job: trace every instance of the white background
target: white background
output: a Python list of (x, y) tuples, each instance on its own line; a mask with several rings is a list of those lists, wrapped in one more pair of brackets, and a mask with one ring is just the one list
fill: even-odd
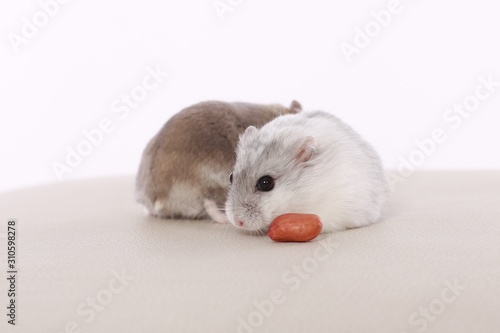
[[(53, 161), (64, 163), (66, 146), (75, 147), (84, 138), (81, 132), (97, 127), (101, 119), (108, 118), (114, 122), (114, 130), (63, 180), (135, 173), (145, 145), (171, 115), (194, 103), (208, 99), (289, 104), (292, 99), (298, 99), (306, 109), (322, 109), (333, 113), (346, 121), (377, 148), (387, 168), (394, 169), (417, 148), (414, 141), (430, 137), (434, 128), (443, 128), (449, 137), (417, 169), (485, 169), (500, 168), (500, 89), (490, 96), (454, 131), (443, 119), (446, 110), (473, 93), (480, 76), (492, 75), (500, 82), (500, 6), (492, 0), (454, 1), (402, 0), (399, 13), (348, 63), (340, 48), (342, 42), (353, 44), (356, 27), (363, 29), (373, 18), (370, 13), (387, 8), (389, 1), (338, 1), (232, 0), (234, 7), (222, 21), (214, 8), (212, 0), (171, 1), (134, 0), (87, 1), (73, 0), (61, 6), (54, 16), (16, 52), (8, 36), (21, 35), (25, 16), (30, 22), (41, 9), (39, 1), (17, 0), (0, 4), (0, 191), (58, 181), (52, 167)], [(123, 120), (111, 111), (114, 101), (140, 84), (148, 66), (153, 68), (158, 65), (171, 75)]]

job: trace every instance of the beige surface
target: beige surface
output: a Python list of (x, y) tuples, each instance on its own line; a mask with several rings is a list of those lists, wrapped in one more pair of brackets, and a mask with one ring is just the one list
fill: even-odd
[[(333, 234), (305, 244), (274, 243), (267, 238), (243, 234), (230, 227), (204, 221), (171, 221), (145, 217), (141, 208), (133, 202), (131, 177), (83, 181), (29, 189), (0, 195), (0, 244), (1, 266), (0, 300), (3, 310), (6, 303), (5, 232), (7, 219), (16, 218), (19, 225), (18, 325), (14, 329), (8, 325), (2, 309), (0, 332), (64, 332), (66, 323), (73, 321), (82, 332), (238, 332), (238, 318), (253, 319), (255, 327), (240, 328), (240, 332), (417, 332), (427, 324), (425, 332), (500, 332), (500, 172), (479, 173), (428, 173), (413, 176), (397, 188), (386, 209), (386, 219), (377, 225)], [(269, 316), (259, 315), (255, 302), (268, 305), (273, 290), (280, 290), (279, 303)], [(85, 302), (96, 297), (105, 304), (92, 318)], [(133, 276), (125, 285), (115, 280), (113, 270)], [(311, 272), (301, 278), (292, 270), (303, 265)], [(428, 320), (417, 312), (430, 307)], [(459, 284), (459, 290), (450, 290), (449, 284)]]

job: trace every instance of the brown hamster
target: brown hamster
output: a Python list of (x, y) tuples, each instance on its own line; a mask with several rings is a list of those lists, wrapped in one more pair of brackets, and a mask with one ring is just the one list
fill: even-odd
[(288, 108), (278, 104), (267, 105), (244, 103), (231, 103), (216, 101), (207, 101), (185, 108), (168, 120), (161, 130), (150, 140), (143, 153), (136, 180), (136, 200), (145, 206), (151, 215), (166, 218), (185, 218), (200, 219), (211, 218), (218, 222), (227, 222), (226, 215), (218, 209), (223, 208), (225, 203), (229, 184), (229, 175), (235, 163), (235, 152), (240, 135), (250, 126), (260, 127), (277, 117), (286, 114), (293, 114), (302, 110), (301, 105), (294, 100)]

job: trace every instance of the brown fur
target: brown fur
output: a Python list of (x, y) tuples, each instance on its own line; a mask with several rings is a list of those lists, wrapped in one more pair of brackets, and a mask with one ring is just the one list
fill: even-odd
[[(196, 104), (184, 109), (172, 117), (150, 141), (144, 150), (136, 181), (136, 198), (154, 215), (165, 217), (208, 218), (203, 206), (204, 199), (212, 200), (220, 207), (224, 206), (229, 175), (235, 162), (235, 151), (240, 134), (250, 125), (260, 127), (281, 114), (294, 113), (301, 111), (301, 105), (294, 100), (289, 108), (279, 105), (264, 105), (245, 103), (229, 103), (217, 101), (209, 101)], [(182, 201), (180, 196), (172, 197), (171, 190), (175, 187), (190, 190), (185, 193), (191, 199)], [(161, 210), (154, 206), (157, 201), (161, 203)]]

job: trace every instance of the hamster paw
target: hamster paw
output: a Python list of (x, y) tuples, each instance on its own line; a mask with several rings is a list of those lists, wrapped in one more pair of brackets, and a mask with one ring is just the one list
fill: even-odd
[(213, 201), (205, 198), (204, 202), (204, 206), (207, 213), (212, 219), (213, 220), (218, 223), (225, 224), (229, 223), (229, 222), (225, 213), (220, 210), (217, 206), (216, 202)]

